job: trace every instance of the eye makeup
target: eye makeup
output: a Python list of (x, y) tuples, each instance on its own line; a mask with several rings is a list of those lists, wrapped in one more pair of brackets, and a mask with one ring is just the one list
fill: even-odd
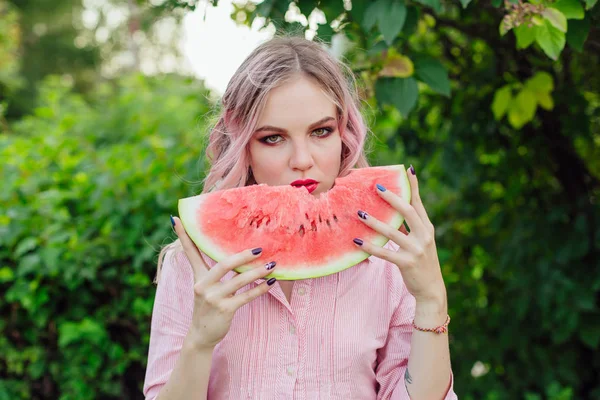
[[(317, 131), (322, 131), (326, 132), (320, 135), (316, 135), (317, 138), (325, 138), (330, 136), (335, 130), (335, 128), (331, 127), (323, 127), (313, 130), (312, 133), (313, 133)], [(263, 143), (269, 145), (277, 145), (275, 144), (282, 142), (280, 141), (273, 142), (268, 140), (268, 139), (277, 137), (281, 137), (281, 135), (279, 134), (275, 134), (273, 135), (269, 135), (259, 139), (257, 140)]]

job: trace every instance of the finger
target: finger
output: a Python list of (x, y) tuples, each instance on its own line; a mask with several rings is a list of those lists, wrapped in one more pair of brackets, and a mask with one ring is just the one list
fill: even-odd
[(403, 198), (388, 190), (381, 185), (377, 185), (377, 192), (381, 198), (382, 198), (401, 214), (405, 219), (412, 232), (417, 232), (420, 234), (425, 234), (425, 226), (420, 216), (414, 207)]
[(408, 236), (395, 229), (391, 226), (387, 224), (382, 222), (370, 215), (365, 211), (359, 210), (357, 213), (359, 219), (365, 224), (377, 232), (385, 236), (389, 239), (396, 243), (398, 246), (407, 250), (411, 250), (415, 247), (412, 241), (411, 237)]
[(264, 278), (272, 272), (276, 265), (276, 261), (272, 261), (244, 272), (225, 282), (223, 284), (220, 289), (220, 294), (224, 297), (233, 295), (238, 290), (252, 282), (256, 281), (258, 279)]
[(396, 265), (402, 269), (411, 265), (413, 258), (409, 253), (401, 250), (399, 251), (393, 251), (373, 244), (369, 242), (366, 242), (359, 238), (356, 238), (357, 240), (354, 241), (355, 245), (359, 247), (368, 253), (375, 256), (390, 262)]
[(419, 189), (418, 180), (415, 169), (411, 164), (407, 172), (408, 177), (411, 188), (411, 203), (425, 226), (432, 225), (424, 206), (420, 196)]
[(231, 302), (231, 308), (236, 310), (242, 306), (250, 302), (260, 296), (268, 292), (273, 285), (276, 281), (276, 278), (270, 278), (269, 280), (262, 283), (242, 293), (240, 293), (226, 300), (227, 302)]
[(183, 225), (178, 217), (171, 217), (174, 222), (174, 228), (176, 233), (182, 244), (185, 253), (193, 269), (195, 282), (198, 282), (201, 276), (207, 272), (209, 268), (208, 267), (202, 258), (198, 249), (186, 232)]
[[(262, 253), (262, 248), (256, 248), (254, 249), (247, 249), (226, 258), (217, 263), (208, 273), (204, 282), (208, 285), (213, 284), (221, 280), (227, 273), (235, 268), (240, 267), (258, 258)], [(238, 278), (236, 277), (231, 279)]]

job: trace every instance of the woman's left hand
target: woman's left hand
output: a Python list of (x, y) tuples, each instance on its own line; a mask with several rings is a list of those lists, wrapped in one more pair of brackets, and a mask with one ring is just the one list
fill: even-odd
[(401, 213), (410, 229), (410, 234), (403, 226), (398, 230), (368, 215), (369, 210), (358, 210), (359, 219), (371, 228), (387, 237), (399, 246), (398, 251), (392, 251), (364, 241), (360, 247), (366, 252), (393, 263), (398, 266), (408, 291), (414, 296), (418, 303), (431, 303), (446, 304), (446, 291), (442, 275), (435, 242), (434, 227), (429, 218), (420, 197), (417, 178), (411, 165), (407, 172), (411, 188), (411, 203), (390, 191), (378, 188), (377, 193), (394, 208)]

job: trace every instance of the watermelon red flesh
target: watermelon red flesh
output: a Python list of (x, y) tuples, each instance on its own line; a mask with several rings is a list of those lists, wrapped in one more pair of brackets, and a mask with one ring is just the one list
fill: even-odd
[(262, 184), (214, 192), (179, 200), (179, 216), (188, 234), (200, 250), (216, 261), (249, 248), (262, 247), (264, 252), (257, 261), (236, 269), (240, 273), (274, 259), (278, 265), (269, 276), (282, 280), (295, 280), (324, 276), (346, 269), (366, 259), (370, 255), (354, 245), (352, 238), (357, 237), (382, 247), (389, 240), (358, 220), (357, 211), (362, 210), (398, 230), (404, 218), (375, 192), (377, 182), (410, 202), (410, 188), (404, 165), (372, 167), (353, 170), (348, 176), (336, 179), (334, 187), (318, 197), (312, 195), (304, 188), (295, 188), (291, 186), (270, 186)]

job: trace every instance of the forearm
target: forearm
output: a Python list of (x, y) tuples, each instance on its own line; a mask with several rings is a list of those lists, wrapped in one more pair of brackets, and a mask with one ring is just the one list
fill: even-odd
[(208, 384), (212, 362), (213, 348), (199, 347), (192, 336), (188, 334), (185, 340), (178, 359), (168, 381), (161, 390), (157, 398), (159, 400), (182, 400), (186, 399), (203, 400), (207, 399)]
[[(409, 358), (407, 371), (403, 379), (412, 400), (442, 400), (449, 387), (451, 376), (451, 371), (448, 335), (429, 332), (423, 332), (413, 329), (411, 344), (411, 352)], [(417, 301), (415, 313), (415, 324), (420, 327), (427, 328), (433, 328), (441, 325), (445, 322), (447, 315), (447, 302), (445, 298), (433, 302), (421, 302)]]

